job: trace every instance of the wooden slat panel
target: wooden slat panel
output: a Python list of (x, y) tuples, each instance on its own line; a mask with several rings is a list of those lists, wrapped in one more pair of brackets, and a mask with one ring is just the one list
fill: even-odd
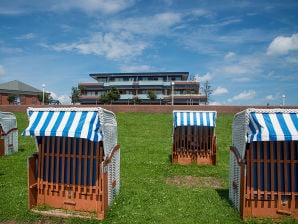
[(86, 140), (84, 140), (84, 158), (81, 159), (84, 159), (84, 193), (88, 193), (86, 192), (88, 184), (87, 183), (87, 174), (88, 176), (87, 171), (88, 155), (88, 141)]
[(59, 179), (61, 174), (60, 173), (60, 153), (61, 141), (61, 137), (57, 137), (57, 142), (56, 147), (57, 145), (56, 152), (56, 187), (55, 185), (56, 191), (59, 187)]
[(257, 174), (257, 189), (254, 189), (254, 191), (257, 191), (257, 197), (259, 201), (261, 198), (261, 165), (260, 156), (261, 152), (259, 151), (261, 151), (260, 146), (260, 142), (257, 142), (256, 147), (254, 147), (254, 151), (255, 150), (257, 151), (255, 152), (257, 157), (256, 158), (255, 162), (257, 165), (256, 164)]
[(268, 195), (268, 189), (267, 176), (268, 172), (267, 165), (268, 161), (267, 157), (267, 153), (269, 149), (267, 147), (267, 142), (262, 142), (263, 154), (263, 162), (264, 170), (263, 174), (265, 175), (263, 175), (264, 181), (264, 198), (266, 199), (268, 198), (267, 193)]
[(44, 153), (45, 141), (45, 137), (40, 137), (41, 139), (41, 145), (39, 147), (40, 152), (39, 167), (39, 171), (41, 171), (37, 173), (39, 173), (38, 179), (39, 185), (39, 189), (43, 190), (43, 183), (44, 167)]
[(278, 201), (281, 201), (281, 187), (280, 172), (280, 166), (281, 162), (280, 157), (280, 149), (281, 145), (280, 142), (276, 142), (277, 147), (276, 152), (277, 150), (277, 175), (276, 173), (277, 177), (277, 189), (278, 197)]
[[(295, 176), (295, 162), (297, 167), (298, 165), (298, 158), (296, 158), (296, 160), (294, 160), (295, 152), (296, 149), (296, 156), (298, 157), (298, 143), (296, 140), (295, 142), (291, 141), (290, 148), (291, 146), (291, 160), (290, 158), (291, 166), (291, 208), (295, 208), (295, 198), (296, 200), (298, 196), (298, 192), (295, 192), (295, 181), (298, 186), (297, 176)], [(296, 197), (294, 196), (296, 195)]]
[(76, 188), (75, 190), (76, 184), (76, 172), (77, 162), (76, 164), (77, 157), (76, 159), (77, 155), (77, 149), (78, 141), (79, 140), (75, 139), (73, 145), (73, 152), (72, 157), (73, 161), (73, 165), (72, 169), (74, 170), (72, 172), (73, 176), (72, 174), (73, 188), (73, 192), (77, 193)]
[(96, 157), (96, 154), (94, 154), (94, 144), (92, 141), (90, 148), (90, 156), (91, 154), (90, 161), (90, 186), (94, 185), (93, 184), (93, 168), (94, 170), (93, 162)]
[(250, 173), (251, 175), (249, 176), (251, 184), (249, 187), (250, 187), (249, 189), (250, 195), (250, 199), (253, 199), (254, 197), (254, 178), (253, 174), (254, 176), (253, 157), (253, 144), (250, 145), (252, 146), (250, 152), (249, 151), (250, 156), (249, 154), (250, 159), (249, 161), (250, 169)]
[[(71, 144), (72, 138), (67, 138), (67, 142), (68, 142), (67, 146), (67, 150), (68, 152), (66, 156), (67, 158), (67, 162), (66, 167), (67, 165), (67, 184), (69, 187), (70, 183), (70, 178), (71, 162), (70, 164), (71, 158)], [(75, 138), (74, 139), (75, 141)]]
[[(252, 177), (251, 170), (251, 164), (250, 153), (252, 149), (250, 148), (252, 148), (252, 144), (249, 144), (249, 150), (246, 149), (245, 152), (246, 156), (245, 154), (246, 162), (246, 185), (243, 186), (244, 190), (244, 194), (247, 194), (249, 198), (250, 200), (251, 198), (250, 192), (251, 184), (251, 175)], [(245, 183), (240, 183), (243, 184)]]
[(62, 152), (61, 156), (62, 164), (62, 169), (61, 182), (63, 189), (64, 192), (65, 190), (65, 184), (64, 180), (65, 172), (65, 160), (66, 144), (66, 138), (63, 138), (62, 147)]
[(275, 177), (274, 170), (274, 165), (275, 161), (274, 156), (275, 155), (274, 152), (274, 146), (273, 142), (271, 142), (269, 143), (270, 151), (270, 165), (271, 171), (270, 175), (271, 183), (270, 188), (271, 186), (271, 200), (275, 199), (274, 198), (274, 181)]
[[(82, 153), (83, 143), (82, 139), (79, 139), (79, 146), (80, 144), (79, 151), (79, 155), (77, 155), (78, 161), (78, 165), (77, 163), (78, 168), (77, 168), (79, 173), (78, 174), (78, 185), (81, 185), (82, 171), (81, 166), (82, 168)], [(80, 187), (79, 189), (79, 193), (82, 193), (82, 189)]]
[(50, 173), (49, 164), (49, 160), (50, 144), (50, 138), (48, 137), (46, 137), (46, 150), (45, 154), (46, 158), (46, 176), (45, 180), (48, 186), (49, 180), (49, 171)]
[(54, 184), (55, 165), (55, 157), (56, 143), (56, 139), (58, 139), (54, 137), (50, 137), (51, 147), (51, 172), (50, 170), (51, 174), (51, 188), (53, 191), (54, 187), (55, 182)]
[(288, 167), (287, 169), (288, 165), (287, 152), (288, 151), (287, 142), (285, 141), (283, 141), (283, 163), (284, 175), (283, 173), (284, 177), (284, 193), (288, 194), (289, 193), (288, 188)]

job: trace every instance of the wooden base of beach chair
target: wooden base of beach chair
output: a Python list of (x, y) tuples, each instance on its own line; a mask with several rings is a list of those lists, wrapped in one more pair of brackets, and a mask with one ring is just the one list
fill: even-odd
[(237, 162), (237, 164), (235, 168), (240, 170), (240, 178), (239, 182), (233, 180), (233, 192), (240, 192), (239, 208), (241, 216), (244, 220), (255, 217), (281, 218), (285, 216), (291, 216), (298, 219), (298, 183), (297, 174), (298, 162), (297, 158), (298, 152), (298, 141), (270, 141), (268, 142), (254, 142), (246, 145), (245, 160), (242, 160), (234, 147), (231, 147), (232, 154)]
[(173, 152), (172, 155), (172, 163), (177, 163), (182, 165), (186, 165), (190, 164), (195, 163), (198, 165), (216, 165), (216, 154), (210, 155), (211, 154), (189, 153)]
[[(109, 181), (107, 167), (112, 158), (107, 158), (106, 161), (102, 161), (103, 155), (103, 150), (99, 143), (92, 143), (87, 140), (81, 139), (76, 139), (57, 137), (42, 137), (39, 147), (39, 152), (32, 155), (28, 160), (28, 208), (45, 215), (64, 217), (63, 210), (69, 217), (69, 214), (84, 214), (88, 218), (95, 218), (100, 220), (104, 219), (106, 213), (108, 209), (109, 191), (108, 185)], [(119, 145), (113, 149), (113, 152), (119, 150)], [(76, 149), (70, 147), (80, 147)], [(81, 153), (76, 155), (76, 151)], [(47, 210), (53, 210), (50, 212)]]
[(208, 156), (203, 156), (205, 157), (197, 156), (196, 159), (196, 163), (199, 165), (216, 165), (216, 155), (210, 155)]
[(257, 199), (253, 200), (249, 200), (245, 199), (244, 202), (243, 214), (242, 215), (243, 219), (246, 220), (252, 217), (275, 218), (283, 218), (286, 216), (291, 216), (297, 218), (298, 218), (298, 199), (293, 200), (289, 199), (281, 200), (259, 200)]

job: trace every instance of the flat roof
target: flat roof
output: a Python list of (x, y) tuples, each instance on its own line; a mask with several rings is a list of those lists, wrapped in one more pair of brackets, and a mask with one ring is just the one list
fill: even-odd
[(181, 77), (183, 76), (187, 78), (189, 76), (189, 72), (143, 72), (139, 73), (94, 73), (90, 74), (91, 77), (95, 79), (97, 78), (110, 77), (126, 77), (147, 76), (163, 76), (161, 77), (168, 76), (177, 76)]

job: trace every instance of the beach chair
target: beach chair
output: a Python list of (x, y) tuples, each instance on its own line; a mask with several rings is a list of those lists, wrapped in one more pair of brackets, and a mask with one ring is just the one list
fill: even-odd
[(172, 163), (178, 163), (183, 165), (185, 164), (196, 163), (199, 165), (204, 165), (208, 164), (212, 165), (216, 165), (216, 151), (217, 147), (215, 134), (216, 118), (217, 114), (216, 111), (182, 111), (173, 111), (173, 121), (172, 144)]
[(18, 134), (17, 121), (16, 117), (13, 113), (7, 112), (0, 112), (0, 157), (5, 155), (9, 155), (10, 154), (18, 151)]
[(256, 109), (250, 108), (236, 114), (233, 121), (232, 130), (232, 144), (230, 154), (230, 168), (229, 197), (233, 204), (240, 212), (241, 216), (244, 220), (253, 217), (260, 217), (279, 218), (285, 216), (289, 216), (298, 217), (298, 116), (298, 110), (290, 109)]
[[(120, 148), (117, 142), (117, 126), (115, 114), (105, 109), (99, 108), (72, 107), (70, 108), (28, 108), (27, 111), (29, 118), (29, 126), (23, 131), (22, 135), (27, 136), (34, 136), (37, 150), (28, 160), (28, 207), (34, 211), (47, 215), (64, 216), (92, 217), (100, 220), (104, 219), (106, 213), (120, 189)], [(38, 208), (40, 207), (53, 208), (44, 210)]]

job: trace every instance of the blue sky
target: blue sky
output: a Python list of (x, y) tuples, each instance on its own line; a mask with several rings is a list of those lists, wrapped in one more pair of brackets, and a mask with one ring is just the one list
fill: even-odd
[(298, 105), (298, 0), (292, 0), (252, 0), (248, 1), (230, 0), (216, 1), (184, 0), (73, 0), (1, 0), (0, 9), (0, 83), (18, 80), (42, 90), (42, 84), (46, 85), (45, 90), (52, 93), (52, 96), (66, 103), (71, 93), (71, 88), (81, 82), (96, 82), (88, 75), (91, 73), (112, 72), (160, 72), (164, 71), (189, 72), (192, 77), (197, 76), (202, 83), (209, 82), (213, 90), (211, 97), (211, 104), (230, 105), (280, 105), (284, 94), (286, 105)]

